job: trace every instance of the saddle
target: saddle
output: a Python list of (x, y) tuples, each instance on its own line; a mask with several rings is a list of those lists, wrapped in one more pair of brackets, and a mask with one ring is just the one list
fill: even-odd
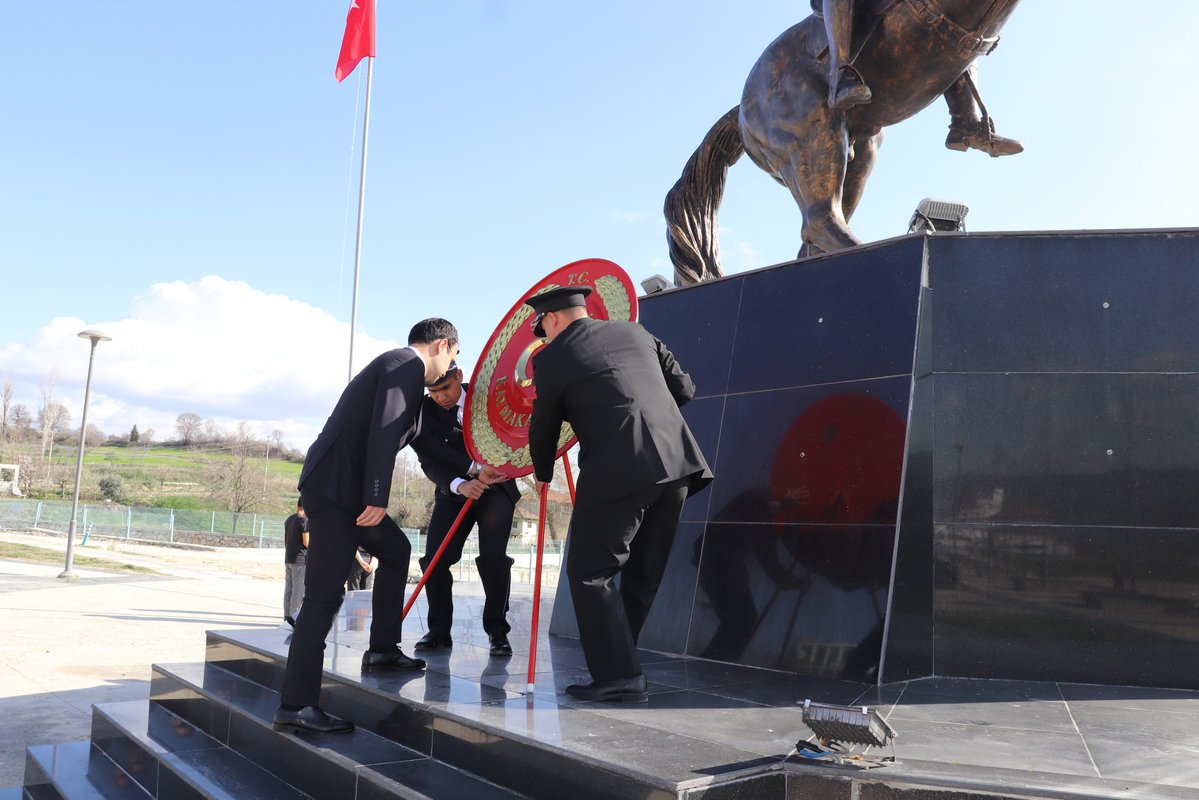
[[(956, 50), (964, 59), (971, 60), (982, 55), (988, 55), (999, 44), (1000, 36), (983, 36), (991, 26), (1002, 5), (994, 0), (975, 30), (968, 30), (946, 15), (936, 0), (858, 0), (855, 9), (856, 17), (854, 27), (857, 44), (848, 63), (852, 65), (882, 20), (892, 7), (902, 2), (909, 6), (916, 17), (922, 20), (933, 34), (940, 38), (948, 46)], [(823, 0), (809, 0), (814, 15), (823, 20)], [(827, 53), (827, 44), (817, 56), (824, 57)]]

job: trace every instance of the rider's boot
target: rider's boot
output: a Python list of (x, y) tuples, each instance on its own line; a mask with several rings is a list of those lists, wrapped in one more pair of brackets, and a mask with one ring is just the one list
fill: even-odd
[(995, 134), (993, 119), (988, 118), (986, 124), (980, 119), (955, 119), (951, 120), (949, 131), (945, 144), (948, 149), (964, 152), (971, 148), (978, 149), (994, 157), (1017, 154), (1024, 151), (1022, 143), (1017, 140)]
[(854, 106), (871, 102), (872, 93), (856, 69), (848, 65), (843, 65), (837, 70), (835, 80), (830, 84), (829, 99), (829, 107), (835, 111), (842, 111)]

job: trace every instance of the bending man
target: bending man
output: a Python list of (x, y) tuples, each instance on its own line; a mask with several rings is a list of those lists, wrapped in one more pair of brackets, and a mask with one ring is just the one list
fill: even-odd
[(312, 535), (306, 565), (303, 611), (297, 619), (289, 651), (279, 707), (274, 714), (275, 729), (322, 733), (352, 732), (354, 724), (324, 712), (319, 705), (325, 640), (344, 597), (346, 579), (360, 544), (379, 560), (380, 567), (373, 594), (369, 648), (363, 655), (362, 670), (423, 670), (425, 662), (407, 656), (398, 648), (411, 546), (403, 533), (386, 512), (396, 454), (415, 434), (425, 383), (444, 373), (458, 353), (457, 330), (446, 320), (434, 318), (420, 322), (409, 332), (409, 345), (378, 356), (350, 381), (317, 439), (309, 449), (298, 485)]
[[(562, 424), (569, 421), (580, 442), (579, 473), (570, 530), (566, 568), (583, 650), (593, 682), (567, 686), (566, 693), (583, 700), (647, 701), (647, 688), (635, 645), (664, 573), (685, 498), (706, 486), (713, 476), (678, 407), (694, 397), (695, 385), (663, 344), (637, 323), (591, 320), (584, 305), (590, 286), (568, 286), (544, 292), (526, 301), (537, 313), (534, 332), (550, 340), (534, 357), (534, 378), (537, 392), (530, 425), (530, 452), (539, 488), (551, 479)], [(615, 587), (615, 576), (622, 575), (620, 591)]]

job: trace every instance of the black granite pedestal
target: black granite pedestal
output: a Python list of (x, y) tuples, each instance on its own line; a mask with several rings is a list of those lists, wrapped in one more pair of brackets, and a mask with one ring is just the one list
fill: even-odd
[[(697, 398), (682, 409), (718, 476), (710, 489), (689, 500), (663, 587), (640, 643), (665, 652), (868, 683), (939, 675), (1197, 688), (1199, 678), (1199, 421), (1199, 231), (916, 235), (651, 296), (642, 300), (642, 322), (672, 349), (697, 383)], [(551, 631), (576, 633), (565, 586), (561, 587)]]

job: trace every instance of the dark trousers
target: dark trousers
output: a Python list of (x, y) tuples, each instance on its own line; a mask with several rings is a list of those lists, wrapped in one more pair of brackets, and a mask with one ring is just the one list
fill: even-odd
[[(576, 510), (572, 516), (566, 568), (582, 647), (593, 680), (604, 681), (633, 676), (642, 673), (635, 646), (664, 574), (687, 491), (687, 477), (665, 484), (655, 485), (601, 505)], [(619, 591), (614, 584), (617, 574), (622, 575)]]
[[(476, 564), (485, 595), (482, 619), (484, 631), (490, 635), (509, 633), (510, 626), (506, 619), (509, 600), (511, 567), (514, 561), (505, 553), (511, 532), (514, 503), (505, 491), (494, 489), (485, 492), (470, 508), (425, 586), (428, 608), (428, 631), (439, 638), (450, 638), (453, 614), (451, 567), (460, 560), (467, 535), (474, 524), (478, 524), (479, 554)], [(465, 498), (439, 492), (436, 497), (428, 531), (425, 555), (420, 561), (421, 570), (426, 570), (465, 503)]]
[(359, 544), (379, 560), (378, 572), (373, 593), (370, 648), (390, 648), (400, 641), (405, 588), (412, 545), (390, 516), (374, 527), (359, 527), (355, 521), (360, 511), (348, 511), (322, 495), (302, 489), (302, 501), (309, 520), (310, 543), (306, 563), (303, 611), (297, 619), (290, 646), (282, 692), (282, 703), (297, 706), (319, 705), (319, 699), (325, 641), (344, 597), (346, 577), (355, 561), (354, 555)]

